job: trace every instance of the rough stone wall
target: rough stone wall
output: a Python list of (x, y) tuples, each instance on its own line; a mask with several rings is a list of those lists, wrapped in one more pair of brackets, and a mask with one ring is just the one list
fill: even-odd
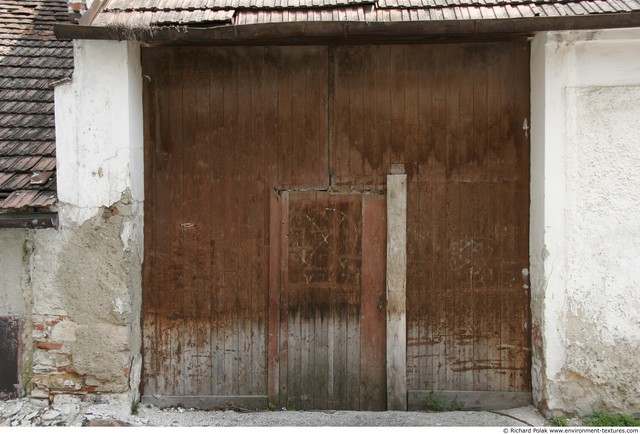
[(109, 41), (76, 41), (74, 45), (75, 69), (72, 81), (58, 86), (55, 92), (59, 204), (59, 228), (34, 231), (33, 250), (29, 261), (33, 295), (32, 319), (33, 331), (32, 397), (47, 398), (62, 394), (90, 395), (98, 393), (119, 395), (123, 404), (137, 400), (141, 365), (141, 267), (143, 255), (143, 197), (141, 73), (138, 45), (132, 43)]
[(53, 393), (81, 392), (122, 393), (130, 391), (130, 376), (134, 362), (134, 353), (139, 347), (136, 305), (135, 297), (131, 295), (132, 289), (140, 286), (140, 260), (131, 249), (127, 249), (121, 238), (127, 220), (132, 219), (132, 205), (130, 196), (124, 195), (121, 200), (109, 207), (104, 207), (93, 217), (76, 227), (63, 227), (58, 230), (38, 232), (35, 238), (35, 252), (32, 262), (32, 278), (36, 283), (33, 310), (34, 363), (32, 380), (34, 387), (33, 396), (43, 396)]
[(532, 188), (531, 251), (533, 294), (534, 385), (536, 401), (549, 416), (568, 414), (584, 415), (597, 411), (640, 413), (640, 371), (637, 367), (637, 358), (640, 351), (640, 223), (640, 103), (640, 29), (596, 32), (564, 32), (537, 36), (532, 51)]

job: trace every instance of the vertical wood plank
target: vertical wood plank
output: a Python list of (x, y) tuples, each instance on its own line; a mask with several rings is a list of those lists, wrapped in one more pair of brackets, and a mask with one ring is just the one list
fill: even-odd
[(288, 319), (289, 303), (289, 274), (288, 270), (289, 258), (289, 192), (283, 191), (281, 197), (281, 239), (280, 268), (281, 272), (280, 315), (279, 359), (279, 404), (287, 408), (290, 406), (289, 393), (289, 325)]
[[(170, 395), (170, 332), (169, 320), (171, 305), (167, 293), (171, 291), (170, 281), (174, 268), (169, 262), (171, 257), (168, 253), (170, 249), (171, 235), (176, 229), (172, 216), (172, 209), (169, 194), (159, 194), (171, 181), (175, 158), (170, 158), (172, 151), (169, 135), (171, 124), (170, 116), (166, 108), (169, 103), (170, 80), (169, 76), (172, 68), (158, 69), (157, 86), (159, 108), (156, 150), (156, 192), (154, 196), (156, 200), (157, 218), (156, 223), (157, 227), (156, 256), (155, 285), (157, 292), (155, 343), (153, 350), (155, 361), (154, 365), (156, 372), (155, 377), (157, 393), (161, 395)], [(160, 52), (167, 55), (168, 60), (172, 61), (172, 53)]]
[(275, 184), (280, 188), (294, 185), (292, 177), (293, 158), (292, 125), (293, 120), (291, 82), (292, 78), (291, 74), (292, 62), (290, 56), (286, 56), (285, 48), (273, 47), (274, 57), (277, 63), (277, 163), (278, 177)]
[(239, 365), (238, 342), (239, 330), (237, 311), (238, 273), (238, 239), (239, 235), (238, 218), (238, 185), (239, 181), (238, 164), (238, 61), (235, 48), (221, 48), (221, 62), (224, 71), (223, 92), (224, 138), (224, 150), (223, 159), (224, 163), (223, 218), (225, 229), (223, 242), (224, 262), (224, 279), (221, 297), (221, 325), (223, 333), (224, 362), (221, 372), (223, 376), (222, 391), (229, 395), (238, 394), (238, 373)]
[[(181, 380), (182, 394), (192, 393), (198, 389), (198, 349), (197, 345), (198, 335), (198, 300), (201, 272), (205, 271), (199, 260), (209, 253), (207, 249), (201, 249), (198, 240), (205, 239), (207, 232), (205, 220), (199, 221), (199, 213), (204, 198), (200, 193), (207, 171), (199, 170), (209, 162), (206, 156), (207, 147), (198, 143), (203, 140), (202, 134), (206, 129), (206, 125), (199, 125), (198, 121), (203, 118), (198, 114), (197, 99), (196, 62), (183, 62), (182, 125), (181, 147), (183, 154), (182, 208), (184, 212), (184, 220), (182, 230), (182, 258), (184, 293), (180, 296), (182, 305), (181, 332), (180, 346), (183, 366)], [(198, 57), (192, 48), (182, 48), (180, 53), (187, 58)], [(204, 304), (204, 296), (200, 304)]]
[[(328, 57), (328, 47), (319, 47), (305, 47), (308, 53), (303, 62), (305, 66), (305, 119), (304, 123), (305, 131), (305, 146), (306, 152), (305, 165), (309, 167), (306, 171), (303, 186), (322, 189), (329, 186), (329, 154), (328, 109), (328, 76), (329, 72)], [(296, 72), (290, 71), (291, 75)]]
[[(291, 168), (292, 186), (305, 186), (305, 172), (307, 171), (308, 163), (306, 159), (307, 152), (306, 133), (305, 131), (306, 121), (309, 116), (307, 109), (307, 94), (306, 71), (307, 65), (296, 62), (295, 66), (304, 68), (305, 71), (299, 74), (291, 74), (291, 111), (293, 118), (291, 129)], [(308, 61), (307, 53), (300, 53), (303, 61)]]
[(194, 157), (196, 164), (194, 170), (194, 190), (197, 238), (195, 242), (194, 259), (196, 278), (195, 316), (192, 320), (195, 324), (196, 332), (195, 377), (195, 385), (194, 389), (198, 395), (206, 396), (212, 394), (212, 353), (210, 344), (212, 327), (210, 322), (212, 306), (212, 297), (215, 290), (215, 285), (213, 277), (211, 240), (213, 234), (209, 223), (211, 203), (211, 197), (210, 193), (213, 189), (213, 183), (209, 174), (213, 169), (211, 162), (211, 146), (209, 134), (211, 130), (209, 115), (211, 98), (209, 84), (209, 51), (199, 51), (195, 64), (194, 83), (201, 87), (201, 91), (196, 93), (194, 100), (196, 113), (196, 124)]
[(269, 402), (274, 403), (279, 403), (280, 377), (280, 308), (281, 268), (282, 214), (280, 196), (272, 188), (269, 192), (270, 208), (269, 219), (270, 223), (269, 244), (269, 278), (268, 323), (268, 392)]
[(375, 80), (376, 60), (379, 49), (377, 46), (364, 46), (360, 48), (363, 52), (363, 66), (358, 80), (363, 90), (362, 97), (363, 122), (362, 129), (362, 188), (372, 187), (376, 189), (384, 187), (378, 184), (377, 173), (379, 169), (381, 157), (381, 150), (376, 147), (375, 136), (377, 128), (371, 128), (371, 125), (377, 125), (375, 102), (376, 95), (374, 91), (378, 85)]
[(220, 202), (225, 203), (226, 192), (225, 169), (226, 156), (225, 144), (227, 139), (225, 135), (224, 96), (225, 87), (223, 83), (226, 78), (224, 62), (226, 55), (221, 49), (209, 48), (208, 53), (208, 63), (209, 79), (208, 86), (210, 98), (209, 105), (210, 146), (210, 159), (211, 170), (208, 176), (212, 179), (211, 192), (215, 192), (215, 196), (210, 199), (208, 210), (210, 214), (211, 239), (209, 243), (210, 253), (210, 269), (212, 273), (211, 292), (211, 309), (209, 318), (212, 379), (212, 394), (220, 396), (231, 392), (224, 389), (225, 381), (225, 331), (228, 325), (228, 315), (224, 312), (225, 302), (225, 235), (227, 228), (224, 208), (218, 205)]
[(332, 122), (330, 134), (330, 147), (331, 163), (330, 172), (333, 176), (332, 181), (332, 186), (341, 186), (349, 182), (349, 173), (350, 145), (349, 141), (350, 127), (350, 116), (349, 71), (348, 67), (349, 51), (349, 47), (341, 46), (332, 47), (333, 55), (329, 58), (332, 63), (331, 76), (331, 86), (330, 90), (331, 96), (331, 116)]
[(176, 395), (183, 393), (183, 363), (181, 345), (183, 326), (183, 300), (181, 296), (185, 290), (184, 267), (183, 259), (184, 255), (182, 224), (185, 220), (184, 210), (174, 205), (180, 203), (183, 196), (183, 168), (184, 156), (182, 146), (183, 99), (182, 95), (183, 89), (181, 77), (183, 70), (180, 63), (181, 55), (176, 53), (176, 66), (172, 71), (170, 82), (169, 105), (178, 108), (177, 113), (171, 117), (172, 121), (169, 131), (169, 138), (171, 149), (171, 157), (175, 162), (172, 166), (170, 177), (173, 187), (170, 191), (170, 205), (172, 212), (170, 249), (165, 253), (171, 255), (171, 265), (173, 269), (169, 280), (177, 297), (166, 294), (170, 298), (169, 302), (170, 308), (167, 334), (170, 342), (170, 365), (169, 394)]
[(346, 82), (349, 101), (349, 144), (348, 183), (350, 188), (355, 189), (363, 189), (363, 184), (362, 180), (364, 175), (363, 169), (364, 139), (364, 130), (368, 127), (365, 123), (364, 110), (364, 96), (365, 90), (363, 86), (363, 75), (365, 66), (368, 61), (364, 56), (364, 48), (358, 46), (354, 47), (349, 47), (349, 61), (346, 66), (347, 72), (347, 80)]
[(347, 297), (347, 343), (346, 362), (347, 382), (346, 386), (347, 408), (352, 409), (359, 409), (360, 403), (360, 369), (361, 327), (360, 322), (362, 242), (361, 234), (362, 224), (362, 204), (360, 195), (334, 195), (333, 199), (338, 211), (335, 215), (337, 223), (342, 256), (340, 263), (345, 282), (337, 281), (346, 287)]
[(371, 159), (376, 169), (376, 178), (375, 185), (381, 187), (386, 187), (386, 177), (389, 167), (391, 154), (391, 83), (393, 79), (391, 71), (392, 65), (389, 60), (392, 47), (385, 45), (377, 48), (374, 61), (375, 65), (374, 78), (375, 86), (369, 91), (375, 95), (375, 105), (373, 109), (375, 112), (375, 125), (373, 143), (371, 151)]
[(386, 203), (384, 195), (362, 195), (362, 248), (361, 285), (361, 306), (360, 379), (360, 400), (359, 411), (378, 411), (386, 409), (386, 314), (385, 298), (386, 242)]
[(237, 320), (236, 339), (237, 393), (241, 395), (249, 395), (251, 388), (251, 313), (252, 295), (251, 291), (252, 269), (254, 257), (252, 245), (255, 230), (251, 222), (253, 195), (252, 187), (253, 173), (251, 127), (252, 123), (251, 112), (251, 86), (254, 73), (255, 62), (252, 58), (252, 47), (238, 47), (236, 51), (238, 72), (237, 77), (237, 151), (236, 155), (238, 184), (236, 192), (238, 236), (237, 241), (237, 255), (243, 259), (237, 262), (236, 311)]
[(248, 208), (248, 225), (251, 229), (248, 233), (251, 237), (247, 244), (250, 248), (250, 253), (252, 258), (251, 271), (251, 282), (247, 289), (251, 300), (249, 317), (250, 329), (249, 341), (250, 349), (250, 383), (249, 394), (256, 395), (265, 395), (267, 391), (266, 338), (266, 309), (268, 297), (268, 259), (266, 255), (268, 243), (269, 226), (268, 222), (269, 198), (265, 185), (266, 168), (267, 164), (265, 121), (265, 69), (269, 69), (265, 64), (265, 47), (255, 47), (250, 51), (251, 73), (251, 107), (250, 112), (251, 120), (250, 143), (251, 152), (250, 169), (253, 179), (250, 185), (251, 190)]
[(391, 150), (390, 155), (390, 164), (405, 163), (405, 101), (408, 82), (407, 83), (406, 70), (408, 60), (402, 54), (402, 46), (395, 46), (390, 52), (390, 57), (388, 62), (391, 66), (391, 71), (392, 77), (390, 85), (390, 143)]
[(156, 61), (154, 51), (142, 50), (141, 55), (142, 66), (148, 79), (143, 81), (143, 110), (146, 115), (143, 127), (144, 141), (144, 168), (147, 178), (144, 186), (145, 202), (144, 225), (144, 244), (142, 314), (143, 351), (142, 388), (147, 394), (157, 394), (157, 372), (156, 357), (157, 351), (153, 351), (157, 342), (157, 301), (159, 289), (156, 277), (156, 272), (158, 268), (157, 255), (158, 250), (156, 218), (157, 200), (155, 196), (158, 172), (156, 165), (157, 151), (156, 153), (158, 120), (161, 108), (158, 101), (157, 81), (160, 77), (155, 68)]
[(387, 178), (387, 302), (387, 405), (389, 410), (407, 411), (406, 371), (406, 174), (390, 174)]
[(402, 153), (404, 157), (405, 168), (407, 176), (407, 182), (414, 182), (418, 181), (418, 171), (420, 132), (420, 123), (419, 110), (420, 106), (419, 95), (419, 88), (420, 76), (418, 68), (421, 66), (419, 60), (423, 53), (415, 51), (415, 47), (409, 45), (407, 46), (400, 46), (397, 48), (405, 63), (403, 72), (404, 76), (405, 90), (403, 124), (404, 135), (402, 139), (404, 143)]
[[(530, 170), (529, 158), (530, 152), (529, 133), (530, 129), (529, 110), (530, 81), (529, 72), (530, 46), (526, 43), (519, 43), (516, 48), (515, 76), (520, 78), (516, 81), (515, 97), (516, 105), (514, 117), (514, 124), (516, 155), (515, 170), (519, 177), (516, 183), (514, 201), (519, 204), (515, 212), (516, 254), (517, 259), (516, 272), (516, 278), (518, 282), (518, 294), (516, 302), (516, 314), (515, 324), (520, 327), (516, 331), (518, 337), (515, 344), (518, 349), (515, 362), (518, 372), (514, 387), (515, 390), (531, 390), (531, 322), (530, 299), (529, 262), (529, 211), (528, 207)], [(518, 269), (521, 274), (517, 275)]]

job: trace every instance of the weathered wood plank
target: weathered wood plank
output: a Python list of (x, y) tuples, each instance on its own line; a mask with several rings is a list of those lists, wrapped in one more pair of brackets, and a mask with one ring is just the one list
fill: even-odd
[(370, 61), (365, 56), (364, 48), (356, 47), (349, 47), (349, 60), (346, 66), (347, 72), (346, 82), (349, 104), (349, 154), (348, 169), (349, 187), (353, 189), (363, 189), (362, 179), (364, 175), (363, 167), (364, 163), (363, 155), (365, 152), (364, 131), (370, 126), (365, 124), (364, 105), (364, 99), (365, 89), (363, 86), (363, 78), (365, 66)]
[(386, 178), (389, 167), (391, 155), (391, 83), (393, 79), (391, 71), (392, 65), (389, 60), (392, 47), (388, 46), (381, 46), (376, 48), (374, 61), (375, 68), (373, 73), (375, 86), (369, 88), (369, 92), (375, 96), (375, 105), (369, 109), (373, 111), (375, 115), (370, 121), (378, 127), (374, 129), (374, 136), (369, 158), (376, 174), (374, 186), (382, 189), (386, 188)]
[(193, 171), (195, 214), (196, 226), (193, 255), (196, 291), (194, 316), (192, 320), (196, 329), (195, 354), (195, 389), (199, 395), (212, 395), (212, 384), (213, 380), (211, 339), (212, 329), (210, 321), (212, 308), (212, 301), (215, 285), (211, 268), (213, 251), (211, 247), (212, 233), (211, 226), (208, 222), (211, 213), (209, 196), (213, 186), (212, 180), (209, 174), (212, 170), (210, 126), (210, 102), (209, 53), (205, 52), (198, 56), (196, 61), (193, 81), (198, 91), (194, 98), (196, 116), (195, 143), (193, 154), (196, 163)]
[(424, 55), (421, 53), (416, 53), (414, 46), (399, 46), (397, 49), (399, 53), (405, 60), (403, 71), (404, 76), (403, 80), (406, 86), (404, 90), (405, 95), (404, 99), (403, 128), (404, 129), (402, 141), (404, 142), (403, 159), (407, 176), (407, 182), (411, 182), (418, 181), (418, 164), (419, 144), (421, 140), (420, 133), (420, 120), (419, 84), (421, 80), (421, 72), (419, 68), (421, 65), (419, 59)]
[(280, 324), (279, 349), (279, 404), (288, 408), (290, 407), (288, 382), (289, 356), (289, 324), (288, 320), (289, 302), (289, 293), (288, 289), (289, 273), (289, 192), (283, 191), (281, 195), (281, 221), (282, 225), (280, 247), (281, 245), (280, 264), (281, 275), (280, 312)]
[(213, 49), (208, 49), (208, 60), (209, 82), (202, 84), (208, 87), (209, 93), (209, 111), (210, 139), (209, 146), (210, 158), (209, 162), (211, 169), (208, 175), (211, 180), (210, 192), (216, 192), (215, 198), (210, 197), (207, 209), (209, 213), (211, 237), (209, 242), (211, 279), (211, 305), (210, 318), (201, 320), (210, 328), (211, 369), (212, 375), (211, 394), (216, 395), (227, 394), (231, 393), (229, 389), (225, 389), (225, 335), (228, 324), (228, 317), (225, 312), (225, 287), (226, 283), (225, 256), (225, 239), (227, 228), (225, 222), (226, 210), (218, 205), (220, 201), (225, 204), (228, 182), (224, 176), (231, 171), (224, 166), (229, 161), (225, 147), (225, 130), (224, 99), (226, 72), (225, 60), (227, 56), (224, 51)]
[(251, 135), (251, 87), (257, 62), (253, 58), (255, 53), (252, 47), (239, 47), (236, 51), (238, 69), (236, 87), (237, 102), (236, 119), (237, 131), (236, 176), (238, 180), (236, 187), (237, 218), (238, 232), (237, 237), (237, 255), (243, 259), (238, 261), (237, 272), (238, 283), (236, 289), (237, 298), (236, 307), (237, 327), (235, 331), (237, 342), (235, 362), (238, 366), (236, 371), (238, 388), (236, 393), (243, 395), (251, 394), (251, 351), (252, 311), (251, 307), (253, 294), (251, 290), (254, 256), (253, 244), (255, 236), (255, 228), (252, 222), (253, 212), (251, 204), (253, 197), (251, 176), (254, 171), (254, 164), (252, 156), (254, 144)]
[(469, 249), (472, 243), (461, 237), (459, 221), (460, 213), (460, 182), (447, 182), (445, 203), (446, 217), (446, 240), (445, 245), (446, 265), (444, 294), (445, 308), (445, 364), (441, 368), (440, 378), (445, 389), (456, 389), (459, 381), (459, 373), (455, 370), (459, 355), (458, 337), (456, 333), (456, 325), (458, 318), (456, 310), (459, 297), (460, 268), (464, 267), (464, 261), (467, 260)]
[(475, 315), (474, 306), (475, 293), (474, 288), (474, 274), (476, 257), (483, 254), (483, 243), (475, 238), (473, 231), (475, 192), (474, 183), (460, 182), (459, 187), (460, 200), (459, 221), (459, 248), (462, 249), (464, 243), (464, 249), (459, 251), (456, 279), (458, 282), (455, 307), (456, 318), (454, 324), (454, 332), (456, 336), (457, 358), (453, 370), (456, 374), (456, 390), (473, 390), (475, 331), (473, 327), (473, 320)]
[[(293, 74), (289, 71), (291, 75), (291, 111), (293, 115), (293, 119), (291, 127), (291, 186), (294, 187), (304, 188), (306, 183), (307, 164), (307, 145), (305, 142), (305, 120), (307, 116), (307, 101), (306, 94), (307, 86), (305, 73), (297, 74)], [(301, 57), (305, 58), (304, 53)], [(302, 68), (306, 69), (306, 65)]]
[(185, 288), (183, 260), (184, 254), (182, 224), (185, 220), (184, 210), (174, 205), (181, 201), (183, 196), (183, 151), (182, 146), (183, 111), (182, 102), (183, 82), (181, 78), (183, 71), (180, 61), (181, 57), (179, 52), (176, 56), (175, 68), (172, 68), (169, 79), (169, 105), (178, 108), (178, 112), (171, 117), (171, 124), (168, 132), (170, 151), (170, 157), (174, 160), (169, 175), (171, 182), (175, 183), (174, 188), (170, 189), (169, 200), (172, 218), (170, 222), (172, 228), (169, 248), (167, 254), (172, 253), (169, 263), (173, 270), (169, 277), (168, 283), (170, 289), (164, 296), (169, 297), (168, 328), (167, 333), (169, 340), (169, 387), (172, 393), (183, 394), (183, 362), (181, 348), (183, 306), (181, 298), (174, 295), (183, 293)]
[(239, 323), (237, 313), (238, 273), (239, 263), (238, 240), (240, 228), (238, 226), (238, 167), (238, 88), (238, 61), (236, 51), (232, 48), (222, 48), (220, 54), (220, 60), (224, 78), (222, 82), (223, 92), (223, 116), (224, 128), (222, 145), (224, 146), (223, 157), (224, 178), (223, 197), (223, 219), (221, 223), (225, 228), (223, 243), (224, 258), (223, 263), (224, 280), (221, 295), (221, 310), (220, 325), (222, 333), (224, 356), (223, 367), (221, 373), (223, 377), (221, 395), (228, 395), (239, 394), (238, 383), (238, 351)]
[[(313, 354), (310, 358), (313, 367), (310, 381), (311, 399), (312, 408), (319, 409), (333, 408), (329, 402), (328, 386), (329, 366), (329, 359), (331, 355), (328, 348), (329, 334), (329, 316), (328, 307), (331, 302), (329, 273), (320, 267), (313, 273), (313, 288), (311, 318), (314, 333), (313, 340)], [(330, 244), (333, 240), (323, 238), (328, 235), (326, 225), (321, 222), (326, 220), (330, 207), (330, 194), (323, 192), (317, 192), (316, 216), (323, 216), (318, 226), (325, 226), (325, 231), (314, 234), (314, 254), (319, 260), (319, 264), (327, 264), (329, 259)]]
[(424, 361), (421, 357), (420, 350), (427, 347), (426, 342), (421, 342), (420, 329), (420, 320), (426, 313), (427, 298), (422, 296), (421, 292), (426, 283), (424, 279), (425, 269), (424, 265), (421, 261), (420, 240), (425, 228), (419, 212), (421, 202), (425, 201), (420, 194), (419, 184), (415, 182), (407, 182), (407, 283), (407, 389), (420, 389), (422, 386), (420, 382), (420, 368)]
[(391, 149), (390, 156), (390, 164), (405, 163), (405, 99), (407, 90), (405, 86), (410, 85), (405, 77), (408, 60), (401, 51), (401, 47), (397, 47), (390, 51), (390, 56), (388, 61), (391, 66), (391, 71), (392, 77), (389, 90), (391, 99), (390, 112), (390, 145)]
[(407, 409), (406, 381), (406, 189), (406, 174), (390, 174), (387, 179), (387, 288), (387, 405), (389, 410), (398, 410), (402, 411)]
[[(330, 184), (329, 173), (328, 92), (329, 56), (327, 47), (318, 46), (314, 47), (303, 47), (307, 53), (303, 61), (306, 79), (305, 84), (305, 143), (306, 155), (304, 163), (307, 167), (304, 184), (306, 188), (311, 187), (321, 189), (327, 188)], [(295, 74), (295, 70), (291, 70), (290, 74)]]
[(332, 48), (330, 85), (331, 109), (330, 152), (330, 172), (332, 176), (332, 185), (337, 187), (349, 185), (350, 131), (349, 71), (348, 62), (350, 52), (348, 47), (338, 46)]
[(269, 194), (270, 211), (269, 214), (270, 228), (269, 237), (269, 266), (268, 270), (269, 276), (268, 313), (268, 326), (267, 351), (268, 363), (267, 370), (268, 392), (269, 402), (274, 403), (279, 403), (280, 375), (280, 356), (279, 352), (280, 338), (280, 310), (281, 306), (280, 299), (281, 277), (281, 247), (282, 236), (281, 232), (282, 222), (282, 207), (279, 194), (271, 188)]
[(347, 380), (346, 389), (347, 399), (346, 404), (348, 409), (360, 409), (360, 372), (361, 326), (360, 322), (361, 290), (362, 240), (362, 195), (332, 195), (332, 201), (338, 211), (335, 215), (339, 235), (337, 239), (343, 247), (339, 266), (343, 276), (337, 282), (347, 287), (347, 343), (346, 362)]
[[(206, 228), (205, 220), (200, 221), (199, 217), (203, 198), (201, 186), (205, 181), (201, 167), (207, 164), (206, 152), (208, 147), (199, 145), (203, 140), (202, 134), (208, 127), (197, 122), (203, 117), (198, 115), (197, 96), (198, 90), (202, 91), (196, 78), (196, 62), (183, 62), (183, 76), (187, 77), (182, 86), (182, 135), (181, 139), (182, 159), (182, 206), (184, 220), (182, 224), (182, 260), (184, 291), (179, 298), (182, 305), (182, 326), (180, 344), (183, 362), (181, 384), (184, 394), (198, 389), (197, 371), (198, 367), (198, 326), (197, 315), (200, 280), (198, 275), (204, 270), (199, 260), (209, 252), (200, 248), (199, 239), (204, 239)], [(183, 49), (181, 55), (188, 58), (197, 55), (193, 48)], [(200, 304), (204, 302), (203, 294)]]
[[(157, 293), (156, 340), (156, 347), (147, 352), (155, 355), (155, 380), (157, 387), (157, 393), (164, 395), (173, 393), (171, 389), (170, 378), (171, 361), (170, 354), (170, 332), (169, 319), (171, 307), (171, 298), (167, 295), (171, 290), (172, 275), (176, 270), (171, 262), (171, 237), (177, 229), (172, 212), (173, 208), (169, 194), (161, 194), (162, 190), (165, 186), (170, 185), (176, 159), (171, 157), (176, 147), (170, 141), (169, 132), (172, 126), (171, 114), (165, 109), (169, 104), (171, 68), (158, 69), (157, 84), (159, 111), (157, 144), (155, 152), (157, 157), (156, 164), (157, 170), (156, 179), (157, 185), (155, 194), (157, 214), (157, 240), (156, 251), (157, 265), (155, 285)], [(163, 52), (169, 60), (173, 60), (173, 53)]]
[(384, 195), (362, 195), (362, 252), (360, 310), (361, 331), (360, 350), (360, 382), (359, 411), (380, 411), (386, 409), (386, 319), (385, 292), (386, 274), (386, 201)]
[(147, 115), (143, 126), (144, 142), (144, 172), (149, 175), (144, 185), (145, 199), (144, 230), (144, 246), (142, 312), (143, 359), (142, 378), (142, 388), (152, 394), (157, 393), (155, 377), (157, 375), (156, 354), (152, 349), (157, 344), (157, 301), (159, 290), (157, 286), (156, 275), (158, 268), (157, 254), (158, 250), (155, 220), (157, 201), (155, 194), (156, 179), (158, 172), (156, 165), (156, 155), (158, 120), (160, 113), (158, 98), (157, 85), (151, 80), (158, 80), (159, 76), (155, 69), (155, 52), (143, 50), (141, 54), (141, 61), (147, 75), (151, 79), (143, 80), (143, 110)]

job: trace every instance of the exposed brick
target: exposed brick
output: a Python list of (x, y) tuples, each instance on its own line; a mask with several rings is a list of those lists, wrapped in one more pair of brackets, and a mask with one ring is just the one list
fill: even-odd
[(98, 386), (84, 386), (80, 389), (82, 392), (93, 393), (97, 392), (98, 388)]
[(37, 348), (45, 350), (59, 350), (61, 349), (63, 344), (59, 342), (37, 342)]
[(33, 324), (33, 329), (36, 330), (41, 331), (45, 329), (45, 328), (44, 324)]
[(67, 366), (62, 366), (57, 368), (57, 371), (60, 372), (64, 372), (77, 374), (77, 373), (75, 369), (72, 365), (65, 365)]

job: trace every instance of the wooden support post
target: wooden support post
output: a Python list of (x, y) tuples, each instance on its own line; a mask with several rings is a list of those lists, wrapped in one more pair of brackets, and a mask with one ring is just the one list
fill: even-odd
[(406, 198), (407, 192), (406, 177), (403, 164), (393, 164), (390, 173), (387, 177), (387, 283), (386, 287), (387, 307), (387, 410), (407, 411), (406, 351)]

